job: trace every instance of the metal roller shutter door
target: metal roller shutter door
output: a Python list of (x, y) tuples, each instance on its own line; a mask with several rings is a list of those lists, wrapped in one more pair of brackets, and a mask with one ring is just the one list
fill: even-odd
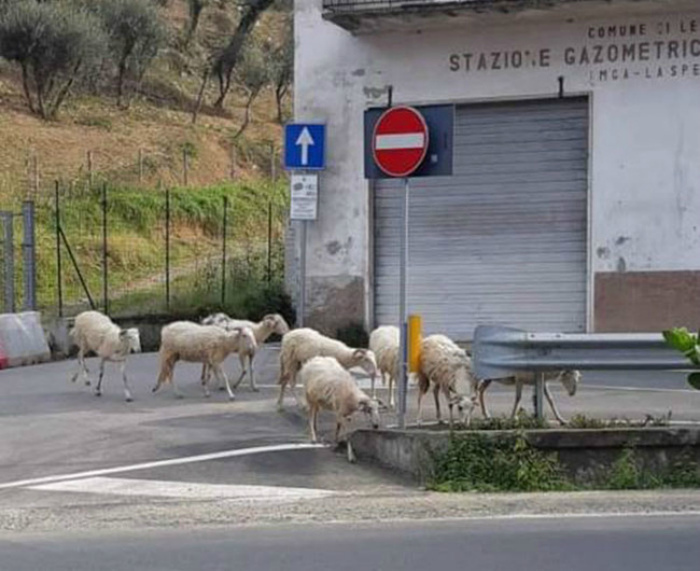
[[(535, 331), (582, 332), (586, 326), (587, 266), (588, 104), (586, 99), (554, 100), (460, 106), (456, 109), (454, 176), (412, 179), (410, 201), (408, 304), (409, 312), (422, 314), (426, 333), (441, 332), (459, 340), (471, 340), (476, 324), (500, 323)], [(398, 323), (398, 266), (401, 181), (377, 182), (374, 195), (375, 265), (374, 288), (376, 325)]]

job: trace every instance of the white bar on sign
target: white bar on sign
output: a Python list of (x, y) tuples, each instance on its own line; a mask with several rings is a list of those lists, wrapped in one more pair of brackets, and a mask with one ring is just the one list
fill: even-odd
[(402, 149), (423, 148), (425, 141), (425, 135), (422, 133), (403, 133), (399, 134), (377, 135), (376, 139), (375, 148), (377, 150), (393, 150)]

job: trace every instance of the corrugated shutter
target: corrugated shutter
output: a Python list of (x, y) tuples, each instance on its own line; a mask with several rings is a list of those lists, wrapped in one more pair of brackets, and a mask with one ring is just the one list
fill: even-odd
[[(585, 331), (586, 318), (588, 119), (587, 99), (555, 100), (461, 106), (457, 108), (455, 131), (455, 164), (453, 177), (412, 179), (410, 192), (409, 279), (408, 311), (422, 314), (426, 332), (443, 332), (458, 340), (471, 340), (476, 324), (500, 323), (536, 331), (570, 332)], [(378, 325), (398, 322), (398, 265), (401, 181), (379, 181), (375, 193), (375, 316)]]

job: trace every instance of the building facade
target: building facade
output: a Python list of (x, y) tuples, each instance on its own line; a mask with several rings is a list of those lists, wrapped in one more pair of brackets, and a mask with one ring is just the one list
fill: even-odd
[[(409, 311), (423, 315), (425, 331), (447, 333), (460, 340), (469, 340), (477, 323), (499, 323), (540, 331), (656, 331), (672, 325), (700, 325), (700, 9), (696, 0), (409, 0), (295, 0), (296, 71), (295, 82), (295, 120), (327, 123), (327, 168), (319, 177), (319, 219), (308, 226), (306, 260), (306, 323), (331, 333), (353, 321), (369, 327), (398, 323), (398, 259), (400, 183), (364, 179), (363, 115), (367, 108), (386, 106), (390, 89), (394, 104), (455, 104), (453, 176), (415, 179), (411, 181), (408, 296)], [(299, 232), (289, 239), (290, 282), (298, 284)]]

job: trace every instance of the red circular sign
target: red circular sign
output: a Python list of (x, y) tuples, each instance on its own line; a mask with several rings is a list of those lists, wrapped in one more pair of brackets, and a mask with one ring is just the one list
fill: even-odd
[(372, 150), (375, 163), (386, 174), (393, 177), (406, 177), (413, 173), (423, 162), (427, 153), (429, 140), (429, 132), (425, 120), (419, 111), (411, 107), (402, 106), (390, 108), (382, 114), (375, 125), (372, 141)]

